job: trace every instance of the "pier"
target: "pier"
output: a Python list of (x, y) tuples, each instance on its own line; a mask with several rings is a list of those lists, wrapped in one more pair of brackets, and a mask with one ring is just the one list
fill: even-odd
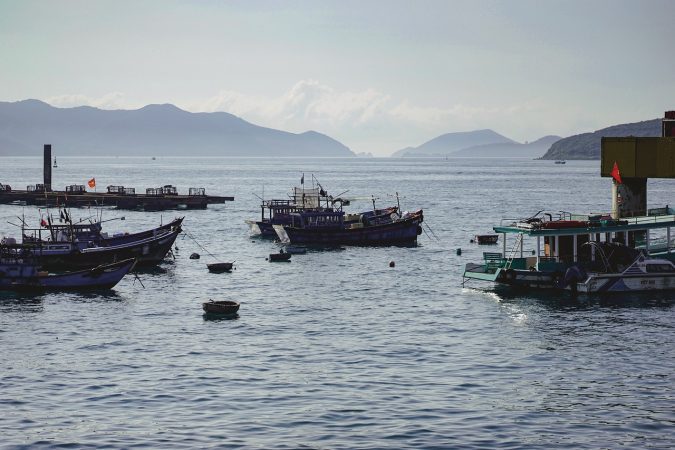
[(180, 209), (206, 209), (208, 204), (216, 204), (234, 200), (233, 196), (207, 196), (204, 188), (190, 188), (188, 194), (179, 194), (174, 186), (169, 185), (153, 188), (148, 188), (144, 194), (136, 193), (134, 188), (126, 188), (122, 186), (108, 186), (105, 192), (88, 192), (84, 185), (70, 185), (63, 191), (53, 191), (52, 185), (51, 145), (45, 144), (44, 149), (43, 184), (27, 186), (26, 190), (16, 190), (7, 185), (0, 184), (0, 204), (32, 205), (47, 207), (94, 207), (109, 206), (124, 209), (155, 210)]
[(662, 137), (603, 137), (601, 143), (601, 177), (612, 177), (615, 165), (621, 182), (614, 179), (612, 187), (612, 217), (616, 219), (626, 217), (643, 216), (647, 214), (647, 178), (675, 178), (675, 111), (666, 111), (662, 123)]

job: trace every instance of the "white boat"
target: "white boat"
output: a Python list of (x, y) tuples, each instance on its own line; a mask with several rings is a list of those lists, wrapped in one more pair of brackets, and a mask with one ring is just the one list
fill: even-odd
[(655, 291), (675, 289), (675, 265), (672, 261), (661, 258), (653, 258), (640, 254), (631, 265), (621, 272), (596, 272), (588, 273), (586, 279), (580, 281), (572, 280), (565, 288), (575, 292), (590, 293)]

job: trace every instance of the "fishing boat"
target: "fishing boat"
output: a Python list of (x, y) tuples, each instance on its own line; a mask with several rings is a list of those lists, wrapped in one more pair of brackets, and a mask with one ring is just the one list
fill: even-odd
[(103, 289), (112, 289), (135, 265), (135, 259), (128, 259), (113, 263), (101, 265), (78, 271), (59, 273), (52, 273), (45, 271), (43, 267), (34, 261), (30, 261), (23, 258), (13, 258), (1, 257), (0, 262), (0, 290), (23, 291), (79, 291)]
[[(666, 207), (661, 214), (619, 219), (613, 219), (607, 215), (578, 215), (563, 213), (554, 220), (551, 213), (518, 220), (503, 220), (501, 224), (493, 228), (495, 232), (502, 235), (503, 252), (484, 252), (482, 263), (467, 263), (463, 276), (463, 284), (476, 280), (508, 285), (512, 287), (566, 290), (585, 293), (606, 292), (624, 292), (675, 289), (675, 271), (672, 263), (675, 259), (675, 240), (671, 239), (671, 230), (675, 225), (675, 215)], [(535, 243), (530, 257), (524, 249), (524, 239), (534, 239)], [(507, 236), (516, 236), (511, 241), (510, 251), (507, 251)]]
[[(344, 192), (336, 197), (331, 196), (312, 174), (312, 188), (305, 188), (304, 184), (300, 187), (294, 187), (288, 199), (282, 199), (262, 200), (261, 207), (261, 220), (245, 220), (250, 228), (250, 234), (266, 238), (278, 238), (277, 233), (274, 228), (275, 225), (290, 225), (293, 214), (312, 211), (327, 212), (335, 211), (335, 204), (338, 203), (342, 206), (346, 206), (350, 200), (341, 197)], [(396, 211), (396, 206), (372, 211), (365, 211), (361, 214), (370, 215), (390, 214)]]
[(103, 232), (103, 223), (110, 222), (114, 220), (124, 220), (124, 217), (111, 219), (106, 221), (100, 220), (94, 220), (74, 222), (66, 210), (62, 210), (59, 214), (59, 219), (49, 216), (42, 220), (42, 228), (30, 229), (22, 227), (23, 243), (50, 242), (74, 242), (81, 248), (98, 247), (108, 247), (132, 243), (154, 237), (169, 231), (174, 231), (181, 228), (184, 217), (177, 218), (168, 223), (152, 229), (135, 233), (121, 232), (113, 233)]
[(271, 262), (283, 262), (290, 261), (291, 257), (291, 253), (287, 253), (282, 250), (278, 253), (269, 254), (268, 260)]
[(566, 164), (566, 161), (564, 160), (557, 160), (556, 159), (555, 164)]
[(183, 230), (179, 227), (172, 230), (161, 230), (154, 235), (131, 242), (105, 246), (98, 246), (94, 245), (85, 247), (74, 241), (50, 241), (46, 242), (41, 240), (30, 242), (18, 243), (12, 238), (4, 238), (0, 244), (0, 255), (6, 257), (29, 257), (36, 260), (47, 270), (60, 270), (85, 268), (132, 258), (137, 260), (137, 266), (153, 266), (163, 261), (171, 249), (178, 235)]
[(308, 211), (292, 214), (291, 225), (275, 225), (274, 227), (281, 241), (293, 244), (312, 245), (356, 245), (367, 246), (390, 245), (415, 245), (417, 241), (417, 236), (422, 233), (423, 211), (419, 210), (415, 212), (407, 212), (399, 215), (398, 211), (385, 214), (377, 214), (372, 210), (369, 215), (363, 213), (349, 217), (340, 208), (333, 211)]

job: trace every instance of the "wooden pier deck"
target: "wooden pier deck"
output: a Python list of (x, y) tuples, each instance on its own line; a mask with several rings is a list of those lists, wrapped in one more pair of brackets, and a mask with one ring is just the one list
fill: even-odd
[(233, 196), (188, 195), (172, 194), (152, 195), (140, 194), (98, 193), (94, 192), (74, 193), (62, 191), (37, 191), (13, 190), (11, 191), (0, 191), (0, 204), (31, 205), (50, 207), (94, 207), (109, 206), (124, 209), (153, 210), (182, 209), (206, 209), (208, 204), (216, 204), (234, 200)]

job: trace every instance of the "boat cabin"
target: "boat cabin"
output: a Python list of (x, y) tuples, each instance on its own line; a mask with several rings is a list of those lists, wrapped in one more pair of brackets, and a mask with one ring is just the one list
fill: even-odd
[[(502, 258), (510, 261), (509, 267), (516, 269), (533, 269), (547, 271), (561, 270), (579, 261), (595, 261), (596, 244), (607, 243), (620, 243), (629, 248), (642, 249), (651, 255), (675, 260), (675, 237), (672, 233), (672, 229), (675, 225), (675, 212), (667, 207), (648, 211), (652, 215), (617, 220), (605, 215), (576, 215), (564, 212), (557, 220), (537, 220), (513, 221), (509, 224), (493, 227), (495, 232), (502, 235)], [(524, 243), (525, 238), (534, 238), (535, 244), (530, 256), (526, 254)], [(516, 239), (509, 242), (509, 235), (515, 235)]]

